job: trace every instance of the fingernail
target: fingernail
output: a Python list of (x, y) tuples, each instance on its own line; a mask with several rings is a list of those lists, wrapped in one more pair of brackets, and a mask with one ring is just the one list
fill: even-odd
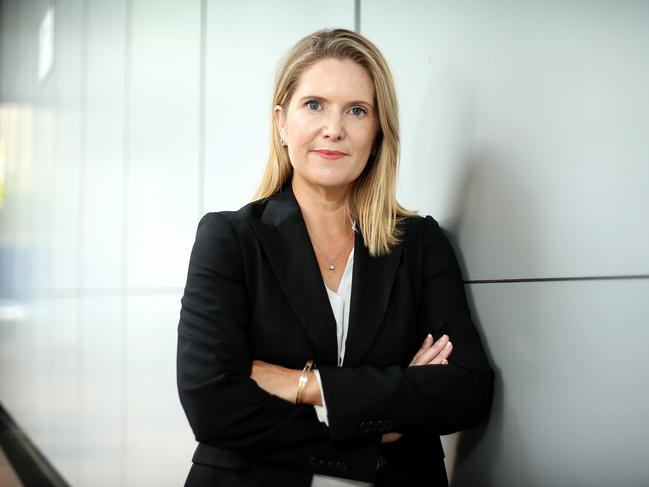
[(426, 338), (426, 340), (430, 341), (432, 340), (432, 336), (429, 332)]

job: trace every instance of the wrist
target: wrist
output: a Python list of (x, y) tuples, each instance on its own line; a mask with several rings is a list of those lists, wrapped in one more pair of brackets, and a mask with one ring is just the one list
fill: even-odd
[(312, 371), (316, 363), (312, 360), (308, 360), (303, 369), (299, 374), (297, 381), (297, 389), (295, 399), (295, 404), (311, 404), (311, 388), (315, 379), (313, 371)]
[(321, 393), (317, 379), (315, 371), (310, 371), (308, 374), (308, 381), (305, 387), (303, 395), (303, 403), (313, 405), (317, 405), (321, 406), (322, 402)]

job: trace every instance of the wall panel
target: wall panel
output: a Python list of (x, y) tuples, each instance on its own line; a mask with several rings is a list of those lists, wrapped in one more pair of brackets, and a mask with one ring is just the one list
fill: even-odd
[(127, 196), (128, 214), (128, 287), (179, 287), (184, 284), (187, 260), (182, 258), (188, 251), (196, 228), (199, 112), (200, 1), (169, 0), (164, 2), (149, 0), (136, 0), (132, 2), (131, 25), (132, 40), (129, 57), (129, 114), (127, 142), (129, 171)]
[(350, 0), (337, 0), (326, 3), (283, 1), (275, 2), (256, 2), (247, 0), (241, 2), (217, 1), (209, 2), (207, 12), (205, 112), (205, 157), (204, 186), (204, 211), (235, 210), (250, 201), (261, 176), (267, 158), (272, 114), (272, 95), (275, 72), (281, 58), (295, 42), (311, 32), (326, 27), (354, 28), (354, 2)]
[(124, 365), (122, 326), (122, 311), (125, 299), (122, 295), (111, 297), (85, 297), (79, 301), (79, 319), (80, 323), (78, 361), (78, 374), (79, 399), (77, 416), (79, 436), (77, 485), (92, 487), (110, 487), (120, 485), (122, 477), (122, 455), (124, 428), (124, 409), (125, 400), (122, 384)]
[(646, 217), (649, 195), (642, 186), (649, 177), (649, 146), (645, 143), (649, 114), (649, 58), (644, 47), (649, 44), (649, 4), (640, 2), (572, 2), (514, 3), (503, 1), (408, 2), (407, 9), (393, 1), (362, 2), (360, 29), (382, 48), (395, 74), (400, 100), (403, 141), (400, 192), (404, 204), (434, 215), (456, 236), (470, 279), (638, 274), (649, 273), (649, 221)]
[(497, 374), (492, 415), (486, 427), (461, 435), (454, 455), (454, 485), (515, 486), (573, 486), (644, 485), (649, 478), (646, 467), (649, 448), (649, 424), (646, 413), (649, 408), (649, 391), (645, 385), (649, 362), (646, 346), (649, 305), (644, 298), (649, 292), (649, 280), (594, 281), (474, 285), (467, 288)]
[(84, 37), (84, 6), (82, 0), (63, 0), (56, 2), (54, 46), (54, 62), (51, 75), (53, 85), (55, 109), (55, 124), (53, 145), (55, 158), (53, 162), (51, 177), (47, 182), (51, 192), (51, 197), (47, 202), (47, 211), (51, 220), (51, 242), (49, 242), (49, 263), (51, 270), (51, 282), (48, 288), (69, 290), (79, 287), (79, 224), (83, 190), (80, 184), (82, 112), (84, 90), (82, 86), (83, 81)]
[(131, 296), (127, 300), (126, 370), (127, 374), (126, 392), (127, 396), (126, 411), (126, 484), (136, 486), (182, 485), (191, 465), (191, 458), (196, 444), (179, 401), (176, 383), (175, 361), (180, 295)]
[(84, 116), (82, 161), (84, 165), (83, 178), (83, 203), (80, 226), (81, 262), (81, 288), (117, 288), (123, 286), (124, 223), (125, 187), (124, 183), (125, 105), (126, 90), (125, 83), (126, 27), (127, 13), (125, 0), (108, 2), (89, 0), (87, 4), (87, 33)]

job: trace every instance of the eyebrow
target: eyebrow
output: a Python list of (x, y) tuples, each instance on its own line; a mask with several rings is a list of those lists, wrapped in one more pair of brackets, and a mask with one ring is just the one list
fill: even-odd
[[(314, 95), (308, 95), (300, 98), (299, 102), (301, 103), (308, 100), (314, 100), (324, 102), (330, 102), (325, 98), (320, 96)], [(355, 100), (347, 103), (347, 105), (365, 105), (373, 109), (375, 107), (371, 103), (364, 100)]]

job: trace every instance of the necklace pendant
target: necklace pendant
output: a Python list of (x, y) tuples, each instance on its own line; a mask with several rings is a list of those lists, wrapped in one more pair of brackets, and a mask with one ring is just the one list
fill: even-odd
[(332, 271), (336, 270), (335, 269), (335, 265), (334, 261), (329, 261), (329, 269)]

